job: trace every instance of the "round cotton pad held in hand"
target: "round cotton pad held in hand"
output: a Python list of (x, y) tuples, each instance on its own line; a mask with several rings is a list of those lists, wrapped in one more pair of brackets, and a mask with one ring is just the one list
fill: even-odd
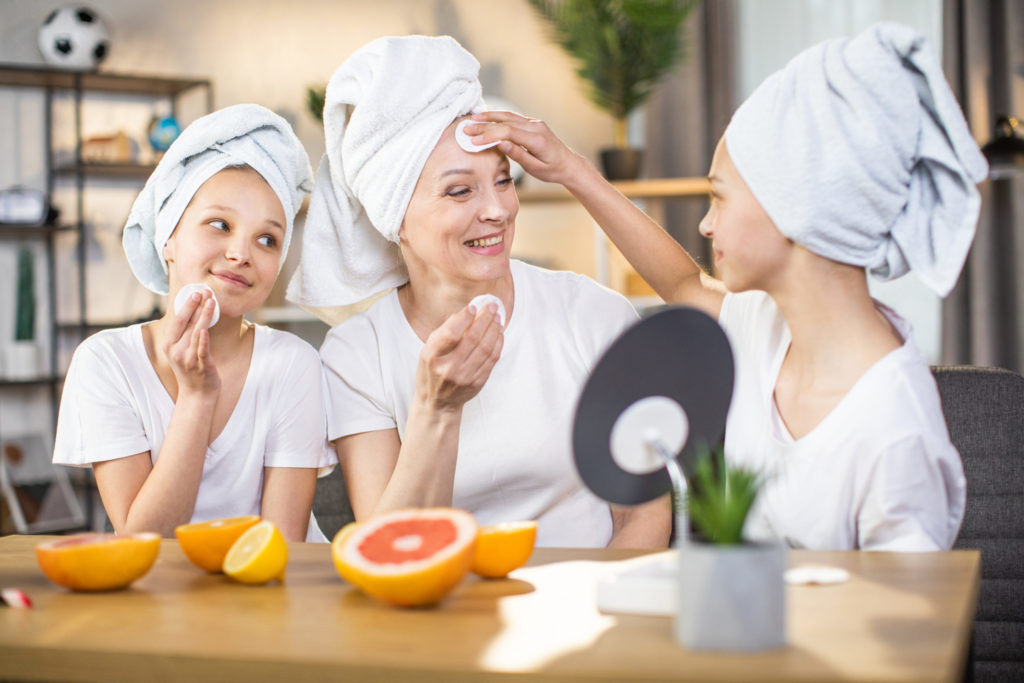
[(506, 320), (506, 310), (500, 298), (490, 294), (483, 294), (475, 297), (470, 301), (468, 305), (478, 311), (484, 308), (491, 303), (497, 304), (497, 312), (500, 324), (504, 327)]
[(455, 132), (455, 138), (460, 147), (468, 152), (474, 153), (482, 151), (498, 145), (499, 141), (492, 142), (482, 145), (475, 144), (472, 140), (472, 136), (468, 135), (465, 130), (465, 126), (481, 123), (481, 122), (465, 119), (458, 123)]
[(220, 312), (219, 303), (212, 289), (207, 285), (199, 283), (194, 283), (183, 286), (175, 296), (174, 309), (175, 314), (179, 313), (186, 302), (191, 295), (196, 292), (209, 291), (214, 304), (214, 308), (213, 315), (210, 322), (210, 327), (216, 325), (219, 320), (219, 316)]

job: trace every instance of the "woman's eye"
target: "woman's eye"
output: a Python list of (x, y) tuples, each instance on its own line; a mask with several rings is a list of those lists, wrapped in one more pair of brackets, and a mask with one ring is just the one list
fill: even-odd
[(228, 224), (224, 221), (220, 219), (213, 219), (208, 222), (211, 226), (219, 230), (226, 231), (228, 230)]
[(277, 244), (277, 239), (270, 235), (264, 235), (258, 238), (258, 243), (264, 246), (274, 248)]
[(506, 187), (513, 182), (513, 180), (510, 175), (506, 177), (500, 177), (495, 183), (500, 187)]
[(452, 188), (447, 191), (445, 195), (456, 198), (463, 198), (469, 195), (470, 191), (469, 187), (463, 186)]

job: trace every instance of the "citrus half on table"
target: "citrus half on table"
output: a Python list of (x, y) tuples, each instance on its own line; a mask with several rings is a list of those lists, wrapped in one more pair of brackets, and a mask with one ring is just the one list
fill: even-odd
[(254, 515), (242, 516), (181, 525), (175, 527), (175, 534), (182, 550), (191, 562), (207, 572), (221, 572), (224, 560), (230, 548), (245, 531), (259, 522), (261, 517)]
[(155, 533), (145, 532), (123, 535), (92, 533), (79, 534), (41, 543), (35, 547), (37, 561), (44, 574), (56, 584), (77, 591), (103, 591), (124, 588), (147, 573), (154, 564), (160, 550), (160, 535)]
[(396, 510), (345, 527), (336, 535), (332, 544), (332, 557), (340, 575), (367, 594), (388, 604), (409, 607), (431, 605), (443, 599), (468, 573), (476, 538), (477, 526), (471, 513), (451, 508), (425, 508)]
[(484, 526), (479, 529), (471, 565), (471, 571), (485, 578), (504, 578), (512, 571), (524, 565), (532, 554), (536, 538), (537, 521), (520, 521)]
[(272, 522), (264, 520), (246, 529), (230, 548), (224, 559), (222, 568), (224, 573), (237, 581), (248, 584), (262, 584), (276, 579), (283, 582), (288, 558), (288, 548), (283, 536)]

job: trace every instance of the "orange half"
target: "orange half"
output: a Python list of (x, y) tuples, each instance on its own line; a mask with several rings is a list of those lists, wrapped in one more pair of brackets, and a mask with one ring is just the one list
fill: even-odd
[(179, 544), (188, 559), (198, 567), (208, 572), (221, 572), (224, 559), (232, 545), (246, 530), (260, 521), (260, 516), (251, 515), (180, 525), (174, 529)]
[(160, 536), (155, 533), (144, 532), (124, 535), (89, 533), (70, 536), (42, 543), (35, 547), (37, 561), (44, 574), (54, 583), (76, 591), (103, 591), (124, 588), (147, 573), (154, 564), (160, 549)]
[(444, 598), (468, 573), (476, 538), (477, 527), (472, 515), (467, 512), (450, 508), (426, 508), (397, 510), (342, 528), (332, 543), (332, 554), (337, 570), (342, 577), (369, 595), (389, 604), (408, 607), (435, 604)]
[(471, 566), (471, 571), (485, 578), (504, 578), (512, 571), (522, 566), (529, 560), (535, 545), (537, 525), (537, 521), (522, 521), (502, 523), (479, 528)]

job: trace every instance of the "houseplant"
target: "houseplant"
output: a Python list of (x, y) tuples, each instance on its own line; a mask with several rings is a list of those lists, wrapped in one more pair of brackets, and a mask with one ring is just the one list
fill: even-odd
[(722, 449), (718, 448), (699, 457), (689, 482), (687, 509), (695, 534), (680, 547), (679, 602), (676, 624), (676, 638), (690, 649), (749, 651), (782, 647), (785, 643), (785, 595), (783, 575), (786, 563), (786, 551), (782, 544), (747, 542), (742, 535), (744, 524), (761, 486), (761, 477), (748, 469), (727, 467)]
[(588, 95), (594, 104), (614, 118), (614, 149), (600, 151), (605, 176), (612, 180), (636, 178), (641, 167), (642, 151), (627, 148), (627, 116), (646, 100), (659, 80), (686, 56), (686, 42), (680, 28), (700, 0), (530, 0), (530, 4), (551, 27), (553, 40), (563, 47), (578, 63), (577, 74), (588, 84)]
[(39, 352), (35, 339), (35, 296), (34, 255), (30, 249), (22, 248), (17, 253), (16, 284), (15, 331), (13, 343), (7, 348), (6, 357), (7, 376), (12, 379), (21, 379), (30, 378), (38, 374)]

